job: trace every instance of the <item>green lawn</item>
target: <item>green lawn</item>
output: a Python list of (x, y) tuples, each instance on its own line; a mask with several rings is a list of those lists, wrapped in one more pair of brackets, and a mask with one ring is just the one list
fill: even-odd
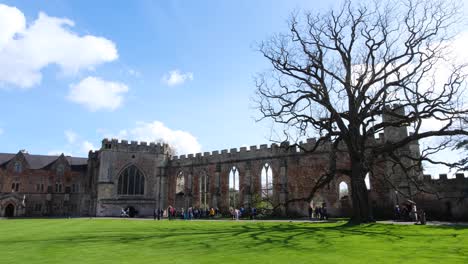
[(23, 220), (0, 220), (0, 263), (240, 263), (425, 263), (468, 263), (468, 227), (401, 226), (377, 224), (358, 226), (346, 226), (344, 222), (323, 224), (317, 223), (264, 222), (204, 221), (165, 221), (114, 219), (27, 219)]

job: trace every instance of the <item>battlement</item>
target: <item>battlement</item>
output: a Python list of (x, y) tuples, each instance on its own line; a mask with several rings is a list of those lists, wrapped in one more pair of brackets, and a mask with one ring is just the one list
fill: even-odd
[(301, 147), (295, 145), (291, 145), (290, 142), (284, 142), (279, 145), (275, 143), (269, 144), (263, 144), (258, 146), (254, 145), (248, 147), (244, 146), (239, 148), (233, 148), (200, 153), (176, 156), (172, 156), (170, 160), (177, 161), (187, 161), (192, 160), (194, 161), (203, 159), (208, 160), (214, 159), (215, 160), (224, 159), (232, 157), (243, 158), (261, 157), (279, 155), (299, 153), (302, 152), (301, 148), (306, 149), (310, 149), (314, 146), (318, 139), (313, 138), (309, 138), (306, 143), (300, 142), (299, 144)]
[(439, 174), (439, 178), (438, 179), (433, 177), (430, 174), (426, 174), (423, 176), (423, 180), (427, 182), (457, 182), (461, 181), (468, 180), (468, 174), (466, 177), (464, 173), (457, 173), (455, 174), (455, 178), (448, 178), (448, 175), (444, 173), (445, 174)]
[(108, 150), (113, 151), (138, 152), (148, 152), (158, 154), (168, 153), (170, 147), (168, 144), (164, 144), (152, 142), (148, 143), (144, 141), (130, 141), (130, 144), (127, 140), (121, 139), (123, 140), (111, 139), (109, 140), (108, 138), (103, 139), (100, 151), (104, 151)]

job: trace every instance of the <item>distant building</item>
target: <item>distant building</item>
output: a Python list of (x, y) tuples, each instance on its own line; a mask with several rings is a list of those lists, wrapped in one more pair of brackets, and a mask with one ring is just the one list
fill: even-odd
[[(104, 139), (99, 151), (89, 152), (88, 158), (34, 155), (21, 151), (16, 154), (0, 154), (0, 216), (119, 216), (123, 208), (129, 208), (132, 214), (143, 217), (152, 216), (155, 208), (166, 208), (170, 205), (178, 209), (191, 207), (204, 208), (217, 208), (227, 213), (230, 207), (251, 207), (253, 202), (260, 198), (270, 201), (277, 215), (304, 216), (308, 215), (308, 207), (326, 204), (329, 214), (333, 216), (345, 216), (350, 215), (352, 190), (348, 176), (339, 176), (321, 189), (310, 199), (306, 198), (328, 164), (326, 152), (327, 143), (312, 154), (289, 147), (287, 143), (280, 146), (275, 144), (193, 154), (172, 157), (170, 145), (111, 139)], [(383, 160), (374, 170), (374, 174), (367, 177), (371, 206), (376, 217), (391, 217), (395, 204), (402, 203), (409, 197), (418, 203), (418, 208), (424, 208), (430, 217), (457, 219), (468, 219), (468, 201), (459, 197), (468, 197), (468, 179), (458, 173), (456, 179), (448, 179), (442, 175), (439, 180), (432, 180), (430, 176), (423, 176), (421, 171), (416, 170), (410, 180)], [(407, 127), (389, 128), (375, 140), (374, 144), (381, 144), (407, 135)], [(423, 193), (412, 185), (410, 181), (416, 181), (435, 193), (452, 198), (442, 199)], [(406, 154), (419, 155), (419, 144), (413, 143), (400, 150)], [(309, 139), (301, 146), (306, 149), (313, 146), (315, 139)], [(344, 155), (339, 158), (342, 165), (347, 167), (348, 159)], [(383, 176), (391, 180), (391, 185), (382, 180)], [(393, 186), (397, 186), (401, 193), (395, 193)]]

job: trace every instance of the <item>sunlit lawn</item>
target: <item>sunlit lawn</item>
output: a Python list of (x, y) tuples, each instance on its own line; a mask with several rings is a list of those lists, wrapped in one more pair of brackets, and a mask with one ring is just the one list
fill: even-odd
[(401, 226), (377, 224), (359, 226), (347, 226), (344, 222), (332, 223), (246, 222), (222, 221), (165, 221), (114, 219), (31, 219), (27, 220), (0, 220), (0, 263), (425, 263), (468, 263), (468, 227)]

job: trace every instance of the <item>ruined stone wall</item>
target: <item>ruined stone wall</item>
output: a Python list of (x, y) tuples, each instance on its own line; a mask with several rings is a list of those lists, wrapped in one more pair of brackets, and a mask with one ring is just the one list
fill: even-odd
[[(203, 207), (200, 203), (200, 179), (203, 175), (207, 175), (209, 179), (208, 207), (218, 207), (222, 212), (227, 212), (229, 208), (229, 174), (232, 168), (236, 167), (239, 172), (239, 206), (250, 207), (254, 196), (261, 196), (261, 171), (267, 162), (271, 168), (273, 176), (273, 194), (270, 199), (276, 209), (277, 214), (284, 215), (294, 215), (303, 216), (307, 215), (309, 205), (311, 201), (307, 197), (327, 164), (326, 146), (313, 153), (305, 153), (296, 148), (290, 148), (286, 145), (281, 147), (275, 144), (270, 146), (266, 145), (246, 147), (236, 149), (208, 152), (185, 156), (185, 155), (172, 157), (168, 165), (167, 175), (168, 181), (168, 204), (174, 206), (176, 202), (176, 188), (177, 176), (181, 171), (185, 177), (184, 206)], [(338, 199), (339, 183), (345, 181), (350, 186), (348, 177), (338, 177), (323, 189), (318, 191), (312, 199), (316, 205), (326, 203), (330, 214), (337, 216), (347, 215), (350, 205), (349, 199), (343, 202)], [(315, 143), (314, 139), (310, 139), (301, 147), (310, 148)], [(346, 159), (342, 157), (342, 163), (347, 163)]]
[(429, 175), (424, 175), (424, 180), (420, 183), (425, 187), (425, 192), (418, 192), (415, 196), (415, 200), (421, 210), (422, 209), (426, 212), (428, 219), (459, 220), (468, 220), (468, 180), (463, 173), (457, 173), (456, 178), (448, 179), (446, 174), (440, 174), (438, 179), (434, 179)]

